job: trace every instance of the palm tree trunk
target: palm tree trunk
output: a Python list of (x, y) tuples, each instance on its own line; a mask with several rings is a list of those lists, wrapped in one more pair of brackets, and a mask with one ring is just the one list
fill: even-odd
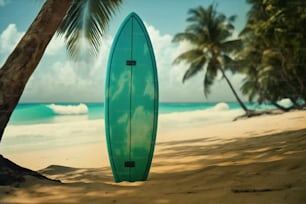
[(16, 47), (10, 55), (0, 70), (0, 141), (1, 141), (3, 133), (13, 111), (18, 103), (27, 82), (40, 61), (48, 44), (52, 38), (61, 22), (68, 10), (73, 0), (47, 0), (36, 18)]
[(220, 70), (221, 71), (223, 76), (228, 84), (234, 95), (239, 104), (246, 113), (247, 115), (250, 113), (250, 109), (249, 111), (248, 109), (241, 100), (238, 95), (231, 83), (227, 76), (226, 76), (225, 72), (221, 67)]

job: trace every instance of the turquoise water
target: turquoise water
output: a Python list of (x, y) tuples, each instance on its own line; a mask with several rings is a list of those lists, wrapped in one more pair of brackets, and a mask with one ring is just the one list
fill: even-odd
[[(16, 108), (10, 120), (9, 124), (14, 125), (24, 124), (51, 123), (61, 122), (69, 120), (73, 120), (79, 118), (90, 120), (100, 119), (104, 119), (104, 103), (60, 103), (52, 104), (28, 103), (26, 104), (19, 104)], [(166, 114), (182, 112), (189, 112), (202, 110), (208, 110), (213, 109), (216, 111), (223, 111), (224, 113), (230, 110), (236, 110), (240, 109), (239, 103), (159, 103), (159, 115)], [(249, 108), (253, 108), (259, 109), (267, 108), (269, 109), (274, 107), (270, 105), (263, 105), (259, 106), (255, 104), (246, 104)]]
[[(2, 154), (50, 149), (51, 152), (58, 148), (64, 148), (72, 146), (78, 146), (90, 143), (105, 143), (104, 114), (104, 107), (103, 103), (58, 103), (54, 104), (50, 103), (46, 104), (32, 103), (34, 104), (18, 104), (4, 133), (0, 146), (0, 150)], [(218, 123), (229, 122), (244, 112), (237, 103), (159, 103), (158, 140), (165, 140), (168, 138), (162, 138), (169, 134), (159, 134), (176, 129), (194, 127), (204, 127), (209, 125)], [(247, 104), (250, 108), (272, 108), (272, 106), (267, 105), (259, 107), (254, 104)]]

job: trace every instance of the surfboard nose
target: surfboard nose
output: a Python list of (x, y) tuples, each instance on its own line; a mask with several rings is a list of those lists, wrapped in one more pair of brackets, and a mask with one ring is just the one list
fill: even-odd
[(135, 12), (131, 12), (128, 16), (127, 18), (134, 16), (138, 16), (136, 17), (140, 18), (138, 14)]

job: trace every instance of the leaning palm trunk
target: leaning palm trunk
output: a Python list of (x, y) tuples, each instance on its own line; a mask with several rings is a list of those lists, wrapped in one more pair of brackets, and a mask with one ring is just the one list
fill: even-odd
[(225, 72), (221, 67), (220, 70), (222, 74), (222, 75), (225, 79), (227, 83), (232, 91), (235, 97), (239, 104), (245, 112), (247, 116), (248, 114), (249, 116), (250, 111), (241, 100), (238, 95), (231, 83), (227, 76), (226, 76)]
[(65, 15), (71, 5), (72, 0), (47, 0), (43, 6), (40, 12), (26, 33), (6, 61), (0, 70), (0, 142), (6, 126), (14, 109), (15, 109), (22, 94), (26, 84), (32, 74), (40, 61), (49, 42), (52, 38)]

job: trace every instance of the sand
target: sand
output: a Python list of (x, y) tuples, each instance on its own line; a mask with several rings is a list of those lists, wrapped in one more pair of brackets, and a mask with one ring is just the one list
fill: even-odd
[(161, 203), (278, 203), (306, 203), (306, 111), (297, 111), (284, 114), (257, 117), (249, 119), (201, 127), (200, 125), (193, 127), (184, 126), (173, 129), (160, 129), (158, 133), (156, 149), (148, 181), (130, 183), (126, 182), (118, 183), (113, 182), (111, 171), (105, 155), (96, 156), (98, 152), (105, 148), (104, 144), (90, 144), (80, 147), (73, 147), (54, 150), (52, 154), (45, 151), (19, 154), (3, 155), (15, 162), (29, 168), (45, 167), (38, 171), (49, 178), (58, 179), (63, 183), (41, 180), (28, 176), (26, 182), (9, 186), (0, 186), (0, 203)]

